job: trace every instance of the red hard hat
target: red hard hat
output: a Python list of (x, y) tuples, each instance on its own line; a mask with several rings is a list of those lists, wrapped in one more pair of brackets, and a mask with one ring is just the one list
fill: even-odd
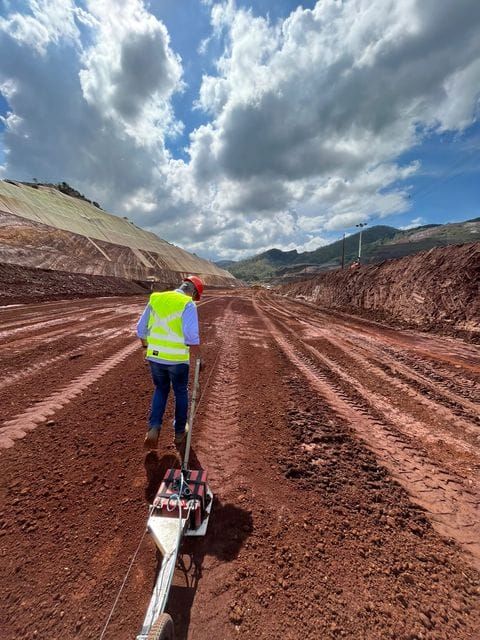
[(189, 276), (185, 278), (184, 277), (184, 281), (188, 281), (194, 284), (198, 294), (198, 299), (200, 299), (204, 289), (204, 285), (201, 279), (197, 276), (192, 275), (194, 276)]

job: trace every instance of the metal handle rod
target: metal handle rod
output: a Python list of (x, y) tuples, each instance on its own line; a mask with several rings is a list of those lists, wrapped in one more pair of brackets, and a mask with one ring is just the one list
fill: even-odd
[(193, 425), (193, 418), (195, 414), (195, 407), (197, 396), (199, 382), (199, 378), (201, 362), (199, 358), (197, 358), (195, 366), (194, 380), (194, 384), (189, 416), (188, 425), (187, 439), (186, 443), (185, 452), (182, 465), (182, 471), (186, 471), (188, 469), (188, 465), (190, 450), (192, 433)]

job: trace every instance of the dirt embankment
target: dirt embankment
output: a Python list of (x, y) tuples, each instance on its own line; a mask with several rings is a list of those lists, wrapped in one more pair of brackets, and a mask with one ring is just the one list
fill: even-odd
[(385, 319), (417, 326), (423, 329), (447, 331), (462, 334), (475, 340), (480, 337), (480, 242), (434, 249), (401, 259), (386, 261), (380, 264), (364, 266), (356, 270), (338, 270), (319, 275), (313, 279), (280, 287), (279, 292), (283, 295), (327, 308), (355, 312), (363, 312)]
[(59, 271), (118, 277), (133, 280), (144, 280), (151, 276), (162, 282), (178, 279), (179, 275), (195, 274), (201, 276), (208, 286), (235, 286), (235, 279), (230, 274), (213, 263), (160, 238), (153, 233), (143, 229), (127, 218), (113, 215), (82, 198), (80, 194), (65, 184), (59, 185), (62, 191), (49, 185), (30, 185), (17, 182), (0, 180), (0, 262)]
[(115, 277), (99, 276), (29, 268), (20, 266), (0, 263), (0, 305), (5, 305), (41, 301), (102, 296), (131, 295), (136, 295), (147, 292), (146, 288), (134, 282)]
[[(162, 282), (176, 282), (178, 278), (189, 273), (198, 273), (209, 286), (228, 286), (232, 284), (233, 278), (222, 275), (227, 272), (209, 273), (209, 263), (167, 243), (159, 243), (159, 247), (164, 248), (164, 255), (154, 251), (141, 250), (136, 247), (97, 239), (16, 216), (0, 210), (0, 263), (16, 265), (32, 268), (110, 277), (133, 280), (144, 280), (151, 276)], [(125, 242), (125, 235), (117, 234), (121, 240)]]

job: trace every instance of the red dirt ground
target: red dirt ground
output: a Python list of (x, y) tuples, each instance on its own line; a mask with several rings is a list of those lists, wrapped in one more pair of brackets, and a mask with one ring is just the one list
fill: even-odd
[[(480, 625), (480, 471), (478, 402), (480, 398), (480, 349), (460, 340), (411, 331), (397, 331), (363, 319), (322, 312), (270, 295), (243, 291), (237, 295), (217, 293), (199, 308), (206, 365), (194, 434), (194, 462), (208, 468), (215, 500), (207, 538), (186, 541), (169, 603), (179, 640), (281, 639), (318, 639), (478, 640)], [(1, 639), (98, 639), (146, 523), (147, 508), (165, 468), (177, 461), (168, 414), (157, 453), (144, 454), (142, 443), (152, 384), (131, 331), (146, 299), (138, 297), (32, 304), (0, 310), (0, 405), (1, 409), (0, 620)], [(131, 640), (139, 631), (153, 585), (157, 560), (153, 542), (146, 536), (104, 639)]]

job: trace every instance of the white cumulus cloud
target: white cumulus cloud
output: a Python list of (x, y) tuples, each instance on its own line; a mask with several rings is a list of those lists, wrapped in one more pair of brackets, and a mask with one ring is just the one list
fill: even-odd
[[(300, 6), (285, 19), (273, 22), (229, 1), (202, 3), (211, 16), (211, 31), (201, 48), (203, 53), (223, 47), (203, 77), (191, 110), (202, 110), (205, 122), (192, 130), (174, 114), (174, 96), (184, 90), (183, 63), (165, 26), (154, 14), (154, 8), (141, 0), (89, 0), (80, 6), (66, 0), (28, 0), (28, 10), (7, 12), (0, 23), (0, 88), (11, 110), (4, 120), (4, 174), (15, 178), (66, 179), (111, 209), (153, 229), (161, 235), (203, 255), (237, 258), (276, 246), (284, 248), (315, 248), (325, 241), (325, 235), (363, 221), (372, 222), (408, 210), (410, 203), (406, 181), (420, 169), (417, 161), (404, 166), (398, 159), (430, 133), (461, 132), (478, 118), (480, 87), (480, 4), (475, 0), (321, 0), (310, 10)], [(175, 138), (186, 127), (190, 137), (185, 157), (175, 149)]]
[(94, 43), (84, 51), (81, 58), (83, 66), (79, 74), (83, 94), (86, 101), (100, 111), (104, 117), (121, 121), (126, 132), (137, 138), (143, 143), (163, 137), (168, 125), (171, 133), (180, 124), (174, 122), (170, 101), (173, 93), (181, 89), (182, 66), (179, 58), (171, 49), (169, 36), (165, 26), (146, 10), (142, 3), (137, 0), (125, 0), (121, 2), (109, 0), (92, 0), (88, 5), (90, 14), (96, 21), (94, 32)]
[(31, 0), (29, 4), (30, 13), (12, 12), (6, 17), (0, 16), (0, 30), (7, 32), (17, 42), (33, 48), (40, 54), (44, 55), (49, 44), (59, 44), (62, 39), (71, 40), (78, 44), (80, 35), (75, 20), (77, 8), (72, 0)]

